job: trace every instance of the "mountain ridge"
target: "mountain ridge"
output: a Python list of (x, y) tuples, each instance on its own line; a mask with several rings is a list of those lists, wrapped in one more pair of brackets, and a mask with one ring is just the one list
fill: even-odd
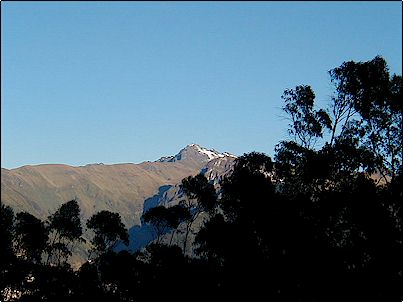
[[(60, 163), (48, 163), (32, 164), (28, 164), (13, 168), (9, 168), (1, 167), (1, 169), (9, 171), (24, 168), (44, 166), (55, 166), (68, 167), (79, 168), (95, 166), (106, 166), (123, 165), (127, 165), (131, 164), (138, 165), (146, 163), (159, 162), (172, 162), (182, 160), (183, 154), (192, 149), (198, 151), (207, 155), (210, 160), (221, 157), (229, 156), (234, 158), (238, 157), (228, 152), (220, 152), (214, 149), (209, 149), (195, 143), (192, 143), (187, 145), (183, 148), (175, 155), (163, 156), (156, 160), (152, 161), (153, 160), (148, 160), (136, 163), (134, 162), (107, 163), (100, 162), (96, 163), (89, 163), (82, 165), (72, 165)], [(169, 159), (177, 159), (173, 161)], [(209, 156), (208, 154), (214, 154)]]
[[(167, 203), (167, 194), (173, 194), (183, 178), (211, 170), (211, 165), (218, 161), (232, 161), (236, 156), (230, 156), (193, 144), (182, 149), (174, 156), (177, 160), (171, 161), (145, 161), (137, 164), (131, 163), (105, 164), (100, 163), (81, 166), (73, 166), (62, 164), (50, 164), (28, 165), (12, 169), (1, 168), (1, 202), (13, 208), (15, 213), (25, 211), (42, 220), (46, 220), (48, 216), (54, 213), (61, 204), (73, 199), (77, 200), (80, 205), (82, 226), (85, 226), (86, 220), (92, 215), (99, 211), (106, 210), (119, 213), (125, 226), (129, 229), (141, 224), (141, 216), (144, 212), (144, 208)], [(78, 256), (73, 260), (77, 266), (85, 259), (85, 248), (82, 248)]]
[[(109, 164), (97, 163), (78, 166), (74, 166), (63, 164), (50, 164), (26, 165), (11, 169), (1, 168), (1, 201), (19, 211), (27, 211), (41, 219), (45, 219), (63, 203), (76, 198), (82, 207), (83, 215), (86, 219), (97, 210), (125, 210), (121, 214), (125, 225), (130, 226), (139, 222), (139, 217), (142, 213), (143, 201), (157, 193), (159, 188), (164, 185), (174, 186), (187, 176), (198, 174), (209, 162), (219, 158), (237, 158), (228, 152), (221, 153), (213, 149), (208, 149), (196, 144), (189, 144), (173, 156), (162, 157), (155, 161), (145, 161), (137, 164), (133, 163), (125, 163)], [(176, 160), (160, 160), (165, 158), (173, 158)], [(134, 214), (129, 212), (134, 210)]]

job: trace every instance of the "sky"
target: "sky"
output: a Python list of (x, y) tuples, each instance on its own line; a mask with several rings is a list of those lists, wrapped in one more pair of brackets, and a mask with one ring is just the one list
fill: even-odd
[(301, 84), (311, 85), (316, 94), (318, 106), (326, 106), (332, 91), (327, 71), (340, 65), (345, 61), (368, 61), (379, 55), (385, 58), (392, 73), (402, 74), (402, 3), (381, 2), (97, 2), (1, 2), (1, 167), (7, 168), (46, 163), (61, 163), (75, 166), (101, 162), (105, 164), (152, 161), (164, 156), (173, 155), (188, 144), (193, 143), (238, 155), (256, 150), (273, 156), (275, 146), (279, 141), (287, 139), (287, 120), (281, 109), (283, 91)]

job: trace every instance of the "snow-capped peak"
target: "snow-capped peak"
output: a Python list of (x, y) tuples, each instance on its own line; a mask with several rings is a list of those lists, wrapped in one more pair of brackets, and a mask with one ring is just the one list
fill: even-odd
[(180, 151), (177, 155), (174, 156), (164, 157), (158, 160), (164, 162), (173, 162), (178, 160), (182, 160), (186, 158), (189, 159), (189, 158), (196, 159), (203, 162), (208, 162), (214, 159), (227, 157), (231, 157), (235, 158), (237, 157), (227, 152), (221, 153), (213, 149), (208, 149), (197, 144), (192, 143), (188, 145)]
[(233, 157), (237, 157), (227, 152), (221, 153), (213, 149), (208, 149), (201, 146), (197, 144), (191, 144), (187, 146), (190, 147), (192, 147), (196, 149), (200, 154), (203, 154), (207, 156), (209, 160), (212, 160), (218, 158), (222, 158), (228, 156)]

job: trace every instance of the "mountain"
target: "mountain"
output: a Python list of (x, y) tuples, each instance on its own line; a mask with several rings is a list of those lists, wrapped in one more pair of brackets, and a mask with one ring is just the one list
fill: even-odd
[(153, 162), (148, 161), (138, 164), (129, 163), (108, 165), (104, 164), (91, 164), (77, 167), (59, 164), (47, 164), (21, 167), (14, 169), (1, 169), (1, 202), (12, 207), (15, 212), (26, 211), (43, 220), (53, 213), (63, 203), (75, 198), (81, 207), (83, 224), (93, 214), (102, 210), (118, 212), (127, 228), (141, 224), (140, 219), (144, 209), (163, 203), (162, 200), (176, 188), (183, 178), (203, 172), (209, 175), (220, 174), (219, 169), (225, 169), (225, 162), (232, 161), (237, 157), (228, 153), (223, 153), (205, 148), (196, 144), (191, 144), (182, 149), (176, 155), (163, 157)]
[(175, 162), (179, 161), (189, 163), (207, 163), (212, 160), (219, 158), (223, 158), (230, 157), (235, 158), (237, 157), (227, 152), (221, 153), (213, 149), (208, 149), (196, 144), (190, 144), (179, 152), (177, 155), (173, 156), (163, 157), (158, 160), (158, 162)]
[(165, 157), (153, 162), (145, 162), (138, 164), (129, 163), (108, 165), (100, 164), (92, 164), (76, 167), (58, 164), (47, 164), (31, 166), (25, 166), (14, 169), (1, 169), (1, 201), (5, 204), (9, 205), (16, 211), (26, 211), (44, 220), (51, 214), (63, 203), (76, 198), (80, 205), (84, 220), (99, 210), (108, 210), (120, 213), (126, 226), (140, 223), (139, 218), (143, 211), (143, 202), (158, 193), (161, 186), (173, 186), (181, 181), (185, 177), (199, 173), (209, 162), (214, 159), (234, 156), (227, 153), (220, 153), (214, 150), (209, 150), (196, 144), (191, 144), (182, 149), (179, 153), (173, 156)]

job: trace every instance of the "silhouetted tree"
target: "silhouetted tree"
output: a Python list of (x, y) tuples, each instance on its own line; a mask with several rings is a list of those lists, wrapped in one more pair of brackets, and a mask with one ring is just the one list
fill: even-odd
[(129, 242), (128, 232), (121, 220), (120, 214), (104, 210), (97, 213), (90, 217), (86, 224), (89, 229), (93, 230), (95, 234), (91, 242), (93, 244), (95, 253), (102, 254), (106, 253), (108, 251), (112, 251), (118, 242), (118, 241), (122, 241), (127, 246)]
[[(354, 136), (359, 138), (359, 145), (364, 147), (374, 154), (376, 160), (376, 168), (386, 182), (389, 182), (389, 177), (394, 178), (397, 174), (402, 164), (403, 127), (402, 120), (402, 77), (397, 75), (390, 76), (386, 61), (382, 57), (378, 56), (372, 60), (365, 62), (357, 62), (351, 61), (345, 62), (339, 67), (328, 71), (335, 86), (336, 94), (334, 98), (334, 108), (343, 108), (335, 112), (347, 112), (344, 125), (344, 128), (353, 132)], [(354, 122), (349, 123), (352, 117), (356, 118)]]
[(331, 129), (331, 121), (325, 110), (321, 109), (317, 111), (314, 110), (314, 103), (315, 95), (310, 86), (298, 86), (294, 89), (286, 89), (282, 97), (285, 102), (285, 107), (282, 109), (290, 116), (292, 124), (290, 124), (289, 133), (294, 137), (294, 141), (300, 143), (303, 147), (308, 148), (314, 146), (316, 139), (323, 136), (323, 128)]
[(168, 208), (169, 226), (171, 227), (172, 231), (170, 240), (169, 245), (171, 245), (175, 233), (177, 229), (181, 223), (190, 219), (190, 211), (181, 205), (176, 205)]
[[(300, 288), (306, 287), (304, 294), (312, 298), (329, 300), (327, 292), (338, 292), (332, 299), (365, 299), (377, 296), (387, 300), (393, 297), (398, 297), (396, 284), (403, 279), (399, 275), (402, 266), (396, 255), (402, 252), (397, 216), (400, 210), (393, 198), (386, 198), (385, 192), (392, 188), (387, 184), (397, 177), (401, 166), (402, 112), (396, 100), (401, 96), (401, 77), (395, 75), (390, 78), (386, 63), (380, 56), (368, 62), (345, 62), (341, 66), (330, 71), (331, 79), (335, 86), (335, 91), (330, 108), (331, 114), (331, 123), (325, 122), (323, 129), (331, 129), (330, 141), (325, 143), (321, 149), (315, 150), (310, 142), (311, 137), (322, 137), (322, 132), (309, 132), (310, 128), (305, 126), (313, 115), (302, 114), (297, 110), (300, 97), (298, 93), (299, 87), (294, 91), (285, 91), (286, 101), (294, 106), (285, 106), (285, 111), (291, 115), (294, 123), (290, 132), (297, 140), (281, 142), (276, 148), (275, 176), (279, 183), (279, 191), (291, 206), (287, 212), (295, 211), (296, 216), (290, 224), (295, 224), (294, 231), (287, 235), (293, 247), (303, 237), (306, 252), (295, 253), (290, 260), (300, 271), (304, 272), (304, 280), (295, 280)], [(378, 186), (372, 181), (376, 173), (380, 173), (386, 186)], [(302, 99), (313, 100), (313, 94), (308, 92), (308, 98), (304, 93)], [(348, 284), (354, 280), (361, 280), (353, 287)], [(331, 280), (324, 285), (321, 278)], [(309, 262), (309, 268), (300, 264)], [(321, 118), (317, 116), (317, 123), (321, 124)], [(284, 249), (285, 253), (292, 254), (292, 249), (288, 252)], [(364, 290), (370, 284), (371, 290)], [(302, 117), (302, 125), (298, 119)], [(306, 230), (302, 234), (298, 230)], [(372, 221), (377, 221), (376, 227)], [(383, 279), (377, 278), (383, 274)]]
[(238, 236), (231, 224), (227, 222), (222, 214), (216, 214), (201, 228), (196, 237), (195, 242), (197, 246), (196, 251), (197, 254), (212, 262), (214, 262), (218, 265), (224, 265), (237, 248), (238, 240), (233, 236)]
[(145, 223), (147, 223), (151, 224), (155, 231), (157, 242), (158, 244), (160, 241), (160, 237), (171, 229), (171, 219), (169, 210), (166, 207), (162, 206), (158, 206), (150, 209), (142, 215), (142, 218)]
[[(279, 201), (276, 195), (274, 186), (271, 179), (273, 166), (271, 159), (263, 153), (251, 152), (236, 159), (232, 174), (224, 178), (222, 183), (221, 197), (218, 203), (216, 214), (203, 225), (196, 237), (196, 252), (216, 268), (220, 294), (228, 298), (248, 294), (250, 299), (256, 299), (264, 291), (260, 288), (263, 282), (268, 282), (267, 264), (269, 257), (269, 248), (272, 244), (271, 235), (278, 232), (277, 220)], [(260, 278), (261, 274), (265, 276), (264, 280)]]
[(92, 300), (97, 301), (101, 300), (103, 297), (103, 289), (101, 285), (100, 276), (97, 266), (90, 262), (86, 262), (78, 269), (77, 275), (79, 280), (78, 291), (78, 297), (80, 301), (88, 301)]
[[(284, 141), (277, 145), (274, 165), (261, 154), (251, 153), (236, 159), (233, 173), (223, 181), (217, 214), (204, 224), (196, 237), (197, 253), (204, 259), (214, 264), (220, 286), (224, 294), (263, 293), (267, 299), (286, 301), (292, 300), (313, 301), (367, 300), (376, 297), (381, 300), (399, 300), (403, 294), (398, 284), (402, 283), (403, 263), (400, 256), (403, 252), (402, 195), (397, 183), (401, 182), (401, 104), (397, 100), (401, 94), (401, 77), (395, 76), (389, 77), (386, 64), (382, 58), (378, 57), (371, 61), (362, 63), (345, 63), (331, 75), (337, 88), (330, 107), (331, 117), (322, 109), (314, 110), (314, 94), (310, 86), (299, 86), (294, 90), (286, 90), (282, 98), (286, 101), (285, 111), (290, 115), (292, 141)], [(321, 148), (315, 149), (315, 142), (324, 137), (324, 130), (330, 130), (329, 142), (324, 140)], [(381, 173), (384, 183), (374, 182), (375, 173)], [(264, 275), (266, 279), (256, 278), (257, 274)]]
[(257, 213), (257, 209), (263, 210), (268, 204), (264, 198), (270, 198), (274, 192), (274, 187), (272, 183), (272, 177), (273, 163), (270, 157), (262, 153), (252, 152), (236, 159), (232, 174), (225, 178), (222, 183), (222, 196), (219, 204), (228, 220), (234, 221), (239, 218), (242, 219), (252, 219), (252, 214)]
[(0, 205), (0, 260), (1, 266), (0, 264), (1, 270), (11, 262), (14, 256), (12, 243), (14, 235), (14, 222), (15, 218), (14, 216), (14, 212), (11, 207), (4, 205), (2, 202)]
[(28, 261), (36, 263), (40, 263), (41, 261), (42, 254), (45, 250), (47, 244), (48, 238), (48, 231), (45, 226), (44, 222), (30, 214), (26, 212), (21, 212), (16, 215), (15, 232), (15, 248), (20, 257), (24, 257)]
[(7, 287), (14, 283), (13, 273), (15, 260), (15, 257), (13, 249), (14, 227), (14, 212), (11, 207), (4, 205), (2, 202), (0, 205), (0, 292), (4, 297), (7, 293), (3, 292)]
[(72, 251), (76, 242), (84, 239), (81, 238), (83, 232), (80, 219), (80, 209), (77, 200), (72, 200), (63, 204), (62, 204), (56, 212), (48, 218), (48, 227), (50, 234), (50, 242), (48, 248), (48, 255), (47, 262), (58, 265), (66, 263), (68, 257), (72, 255)]
[[(133, 299), (140, 300), (141, 286), (143, 286), (143, 282), (141, 274), (141, 265), (134, 255), (131, 254), (127, 251), (120, 251), (118, 254), (112, 251), (108, 251), (101, 255), (97, 261), (97, 268), (98, 270), (96, 276), (99, 277), (99, 284), (102, 291), (102, 298), (106, 298), (110, 301), (133, 301)], [(91, 299), (94, 293), (89, 292), (87, 287), (85, 289), (88, 293)], [(98, 289), (93, 287), (92, 289), (97, 295)], [(87, 269), (87, 273), (91, 273), (91, 271)]]
[[(191, 290), (193, 283), (191, 279), (194, 273), (189, 270), (188, 259), (183, 253), (180, 247), (161, 244), (151, 243), (143, 253), (142, 257), (144, 257), (147, 265), (145, 268), (148, 271), (144, 272), (145, 289), (149, 291), (147, 291), (145, 296), (146, 300), (156, 301), (160, 300), (183, 301), (188, 300), (188, 296), (183, 294)], [(175, 291), (174, 289), (178, 287), (178, 280), (180, 285), (181, 291)], [(204, 291), (201, 288), (199, 292)]]
[(217, 200), (217, 195), (213, 185), (209, 183), (206, 177), (202, 174), (199, 174), (195, 176), (190, 176), (182, 180), (180, 188), (187, 198), (183, 199), (180, 203), (188, 212), (190, 214), (186, 222), (186, 226), (183, 250), (186, 254), (186, 247), (189, 233), (191, 230), (192, 225), (202, 212), (206, 212), (210, 214), (214, 212), (216, 206)]
[(160, 243), (161, 236), (171, 230), (172, 231), (169, 244), (171, 245), (173, 238), (177, 228), (182, 222), (190, 220), (191, 216), (188, 208), (186, 208), (182, 205), (176, 205), (171, 207), (167, 208), (163, 206), (158, 206), (150, 209), (145, 213), (142, 216), (143, 221), (152, 225), (155, 231), (157, 243)]

